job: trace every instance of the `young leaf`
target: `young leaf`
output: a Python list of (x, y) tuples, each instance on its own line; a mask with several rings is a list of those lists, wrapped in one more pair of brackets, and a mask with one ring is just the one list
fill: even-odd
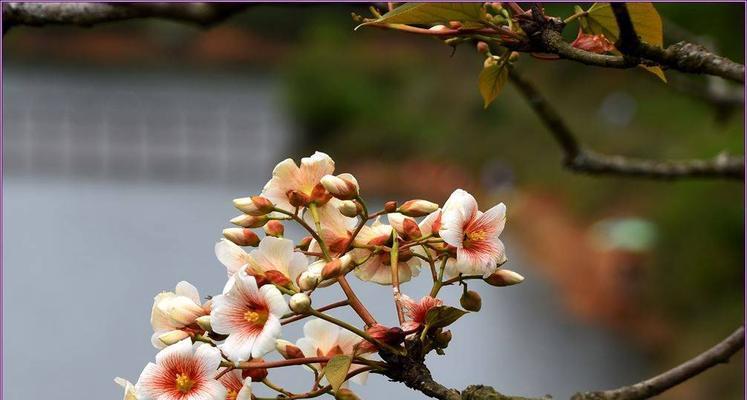
[(352, 359), (349, 355), (336, 355), (328, 362), (323, 371), (323, 372), (334, 391), (337, 391), (343, 383), (344, 383), (351, 365)]
[(494, 59), (487, 59), (481, 72), (478, 79), (479, 83), (479, 89), (484, 101), (484, 106), (486, 109), (498, 95), (507, 82), (508, 76), (508, 68), (505, 62), (499, 61), (496, 62)]
[(425, 325), (431, 328), (442, 328), (448, 326), (457, 320), (462, 316), (468, 312), (457, 308), (446, 306), (438, 306), (432, 308), (427, 312), (425, 320)]
[[(652, 45), (661, 47), (663, 44), (663, 30), (661, 18), (652, 3), (626, 3), (627, 9), (636, 32), (642, 41)], [(593, 34), (604, 34), (609, 41), (615, 43), (619, 37), (619, 29), (613, 12), (609, 3), (595, 3), (587, 10), (588, 14), (580, 19), (581, 29), (588, 30)], [(640, 66), (650, 72), (666, 83), (667, 81), (663, 71), (659, 67), (653, 66)]]
[(441, 23), (445, 24), (451, 21), (457, 21), (461, 22), (463, 26), (468, 27), (480, 26), (486, 14), (484, 9), (482, 3), (467, 2), (463, 3), (406, 3), (385, 14), (380, 18), (374, 21), (364, 23), (358, 26), (363, 26), (373, 23), (406, 24), (434, 24)]

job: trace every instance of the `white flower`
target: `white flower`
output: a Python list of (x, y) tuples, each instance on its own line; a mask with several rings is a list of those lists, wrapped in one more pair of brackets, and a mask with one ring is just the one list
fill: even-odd
[(255, 278), (249, 275), (244, 271), (240, 271), (230, 278), (222, 294), (214, 297), (211, 316), (211, 323), (214, 332), (229, 336), (220, 347), (230, 360), (239, 362), (261, 357), (275, 348), (275, 340), (280, 336), (280, 317), (290, 311), (286, 302), (279, 290), (273, 285), (265, 285), (258, 289)]
[(334, 173), (334, 162), (327, 154), (320, 152), (316, 152), (310, 157), (302, 158), (300, 167), (290, 158), (283, 161), (276, 165), (273, 171), (272, 178), (265, 186), (261, 194), (268, 199), (278, 208), (288, 211), (292, 211), (296, 208), (289, 203), (289, 193), (294, 192), (301, 197), (305, 197), (307, 202), (311, 199), (312, 192), (318, 184), (323, 190), (320, 181), (323, 176)]
[(134, 385), (130, 382), (122, 378), (118, 377), (113, 381), (124, 388), (124, 395), (123, 400), (140, 400), (141, 396), (138, 395)]
[(303, 254), (294, 251), (294, 242), (288, 239), (266, 236), (260, 242), (257, 248), (247, 253), (240, 247), (227, 240), (222, 240), (215, 245), (216, 256), (226, 267), (230, 277), (243, 268), (246, 272), (261, 281), (267, 272), (276, 271), (288, 278), (291, 282), (295, 283), (297, 278), (307, 267), (307, 259)]
[(200, 328), (195, 325), (196, 318), (209, 314), (209, 306), (202, 306), (197, 288), (185, 281), (181, 281), (177, 284), (175, 292), (162, 292), (154, 298), (150, 322), (154, 331), (151, 341), (156, 348), (162, 348), (167, 345), (160, 338), (168, 338), (169, 343), (174, 343), (190, 335), (184, 331), (194, 328)]
[(242, 379), (242, 374), (240, 370), (233, 370), (226, 373), (219, 378), (220, 382), (227, 390), (226, 400), (251, 400), (252, 395), (251, 386), (251, 378), (249, 377)]
[(505, 257), (505, 250), (499, 236), (505, 226), (506, 210), (505, 204), (501, 203), (484, 212), (479, 211), (477, 203), (473, 196), (461, 189), (456, 189), (449, 198), (443, 207), (439, 234), (447, 244), (456, 248), (457, 252), (456, 269), (458, 273), (469, 274), (481, 274), (487, 276), (496, 270), (498, 265)]
[[(385, 285), (392, 285), (391, 253), (387, 252), (382, 252), (369, 257), (371, 251), (364, 249), (356, 249), (354, 253), (355, 262), (364, 262), (355, 269), (355, 274), (359, 279)], [(355, 239), (356, 242), (365, 245), (382, 245), (390, 243), (393, 228), (389, 225), (381, 223), (377, 217), (371, 226), (364, 226)], [(413, 277), (419, 274), (420, 260), (414, 257), (406, 261), (398, 261), (399, 282), (402, 283), (409, 281)]]
[(190, 339), (185, 339), (160, 351), (156, 356), (156, 363), (149, 363), (142, 372), (135, 387), (136, 392), (140, 395), (142, 400), (225, 400), (227, 391), (225, 387), (214, 378), (221, 361), (221, 355), (218, 349), (206, 344), (192, 344)]
[[(332, 357), (339, 354), (355, 355), (355, 347), (362, 339), (355, 334), (349, 331), (331, 323), (320, 319), (315, 319), (305, 323), (303, 328), (304, 336), (296, 342), (296, 346), (302, 351), (305, 357)], [(364, 372), (350, 379), (359, 384), (363, 384), (366, 382), (368, 373)], [(326, 364), (315, 363), (308, 366), (321, 372)], [(354, 363), (349, 370), (352, 372), (363, 367)]]
[[(332, 198), (324, 205), (317, 208), (317, 212), (320, 222), (321, 231), (317, 232), (333, 255), (338, 255), (346, 249), (349, 243), (352, 232), (356, 224), (356, 219), (345, 216), (340, 212), (339, 207), (343, 201), (336, 198)], [(307, 210), (304, 214), (304, 220), (309, 226), (314, 227), (315, 225), (311, 211)], [(322, 252), (316, 240), (312, 240), (308, 249), (313, 252)]]

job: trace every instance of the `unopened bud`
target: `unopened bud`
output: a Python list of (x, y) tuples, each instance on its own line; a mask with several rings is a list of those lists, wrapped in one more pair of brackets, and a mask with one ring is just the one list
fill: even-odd
[(397, 211), (397, 202), (395, 201), (389, 201), (385, 203), (384, 204), (384, 211), (388, 213), (392, 213)]
[(275, 270), (264, 271), (264, 278), (269, 282), (275, 285), (283, 287), (290, 287), (291, 281), (286, 275), (279, 271)]
[(449, 21), (449, 27), (453, 29), (459, 29), (462, 27), (462, 23), (459, 21)]
[(493, 66), (497, 64), (497, 61), (495, 57), (487, 57), (484, 62), (484, 68), (488, 68)]
[(347, 388), (341, 388), (335, 392), (335, 400), (360, 400), (360, 396), (359, 398), (354, 392)]
[(313, 187), (310, 199), (310, 201), (320, 206), (325, 204), (332, 198), (332, 194), (327, 191), (321, 183), (318, 184)]
[(342, 215), (353, 218), (357, 216), (359, 212), (359, 208), (357, 204), (353, 201), (349, 200), (346, 200), (339, 203), (338, 209)]
[(181, 330), (173, 330), (159, 336), (157, 337), (161, 342), (167, 346), (172, 345), (190, 336), (188, 333)]
[(249, 376), (253, 382), (259, 382), (265, 379), (268, 375), (268, 370), (260, 366), (265, 363), (263, 359), (253, 359), (251, 362), (252, 367), (242, 370), (242, 378), (245, 379)]
[(403, 230), (408, 239), (417, 239), (422, 237), (422, 233), (417, 223), (413, 219), (409, 218), (404, 218), (403, 223)]
[(260, 240), (257, 234), (250, 229), (246, 228), (227, 228), (222, 231), (224, 237), (237, 245), (242, 246), (257, 246)]
[(446, 26), (442, 25), (435, 25), (431, 27), (430, 26), (429, 30), (438, 32), (439, 31), (444, 31), (449, 29)]
[(524, 280), (523, 276), (513, 271), (504, 269), (498, 269), (498, 270), (486, 278), (484, 278), (484, 281), (493, 286), (498, 286), (498, 287), (514, 285), (520, 283)]
[(241, 211), (249, 215), (256, 216), (260, 216), (265, 215), (273, 211), (274, 206), (270, 200), (262, 196), (254, 196), (248, 197), (234, 199), (233, 202), (234, 206)]
[(307, 251), (313, 238), (310, 236), (304, 236), (306, 237), (302, 238), (296, 246), (299, 250)]
[(289, 203), (294, 207), (302, 207), (308, 204), (310, 200), (309, 196), (299, 191), (291, 190), (286, 194), (289, 200)]
[(520, 56), (519, 52), (513, 51), (512, 51), (509, 56), (509, 61), (515, 62), (514, 61), (518, 60), (519, 56)]
[(334, 259), (326, 263), (323, 268), (321, 274), (322, 279), (324, 280), (328, 279), (335, 278), (341, 273), (342, 269), (342, 262), (338, 259)]
[(288, 341), (281, 339), (276, 339), (276, 350), (286, 359), (292, 359), (303, 358), (305, 357), (302, 351), (296, 346), (292, 343)]
[(357, 197), (359, 193), (359, 186), (355, 177), (347, 172), (336, 176), (330, 175), (323, 176), (320, 181), (324, 188), (333, 196), (342, 200), (350, 200)]
[(441, 331), (437, 332), (435, 336), (435, 340), (437, 347), (442, 348), (447, 348), (449, 343), (452, 339), (452, 334), (450, 330), (445, 330), (447, 331)]
[(311, 271), (304, 271), (298, 278), (298, 285), (301, 290), (306, 291), (312, 290), (316, 288), (320, 282), (321, 278), (319, 274), (315, 272)]
[(411, 217), (420, 217), (425, 216), (435, 211), (439, 208), (438, 204), (433, 203), (425, 200), (415, 199), (417, 200), (410, 200), (404, 203), (399, 207), (398, 211), (404, 215)]
[(210, 315), (206, 315), (200, 317), (196, 319), (196, 322), (200, 328), (206, 331), (210, 331), (212, 330), (211, 323), (211, 319)]
[(284, 227), (281, 221), (275, 220), (271, 220), (264, 226), (264, 230), (266, 235), (275, 237), (282, 238), (284, 233)]
[(231, 219), (230, 222), (236, 225), (246, 228), (258, 228), (263, 226), (269, 219), (266, 215), (262, 216), (252, 216), (245, 214), (241, 215)]
[(460, 299), (460, 304), (465, 310), (469, 311), (478, 312), (481, 308), (481, 298), (479, 294), (475, 291), (471, 290), (466, 290), (466, 286), (465, 289)]
[(295, 313), (302, 314), (308, 311), (311, 307), (311, 299), (307, 294), (303, 293), (297, 293), (290, 297), (289, 305), (290, 309)]
[(489, 52), (489, 47), (487, 43), (482, 41), (479, 41), (476, 46), (477, 51), (482, 54), (485, 54)]

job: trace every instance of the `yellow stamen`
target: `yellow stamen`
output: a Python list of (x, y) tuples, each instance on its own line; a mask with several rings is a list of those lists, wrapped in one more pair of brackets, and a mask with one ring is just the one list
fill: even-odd
[(268, 312), (266, 311), (254, 310), (250, 309), (244, 313), (244, 319), (248, 322), (253, 324), (264, 325), (268, 318)]
[(479, 230), (475, 231), (466, 233), (467, 240), (475, 241), (479, 241), (484, 240), (487, 238), (487, 233), (483, 230)]
[(187, 374), (178, 374), (175, 381), (176, 387), (179, 392), (184, 393), (189, 392), (195, 383)]
[(228, 389), (227, 391), (226, 400), (236, 400), (238, 395), (239, 394), (235, 391)]

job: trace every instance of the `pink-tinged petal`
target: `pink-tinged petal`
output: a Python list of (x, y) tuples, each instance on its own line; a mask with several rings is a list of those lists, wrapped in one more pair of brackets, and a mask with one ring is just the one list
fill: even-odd
[(242, 378), (242, 374), (241, 370), (231, 370), (221, 376), (219, 380), (221, 384), (229, 390), (237, 392), (242, 388), (243, 384)]
[(502, 202), (482, 214), (475, 222), (475, 225), (485, 227), (493, 238), (497, 238), (503, 230), (505, 226), (506, 216), (506, 207)]
[(439, 233), (447, 244), (457, 247), (461, 247), (464, 234), (464, 226), (475, 217), (478, 211), (477, 203), (472, 195), (461, 189), (457, 189), (451, 195), (443, 207), (441, 217), (441, 227)]
[(227, 269), (228, 275), (230, 276), (238, 271), (249, 262), (249, 256), (242, 248), (230, 241), (222, 238), (215, 246), (215, 254), (218, 259)]
[(175, 294), (179, 296), (183, 296), (188, 298), (192, 300), (196, 305), (200, 305), (201, 301), (198, 290), (193, 285), (186, 281), (180, 281), (177, 285), (175, 290)]
[(433, 233), (438, 234), (438, 231), (434, 232), (433, 227), (434, 223), (441, 219), (441, 209), (439, 209), (428, 215), (419, 223), (419, 227), (423, 235), (426, 236)]
[(335, 325), (320, 319), (315, 319), (304, 324), (303, 330), (304, 332), (304, 336), (313, 340), (321, 350), (325, 353), (335, 345), (338, 339), (340, 329)]
[(251, 378), (247, 377), (244, 381), (243, 385), (241, 389), (238, 393), (236, 400), (251, 400), (252, 396), (251, 385)]
[(193, 400), (225, 400), (227, 396), (227, 390), (219, 381), (215, 380), (210, 380), (205, 382), (200, 386), (199, 390), (195, 391), (191, 396), (186, 399)]
[(257, 336), (250, 335), (241, 331), (234, 332), (228, 336), (224, 343), (219, 346), (225, 355), (232, 361), (237, 362), (241, 362), (249, 360), (252, 354), (252, 349)]
[(222, 357), (218, 349), (208, 344), (203, 343), (195, 346), (196, 348), (194, 356), (196, 362), (201, 365), (203, 370), (207, 376), (214, 376), (220, 365)]
[(294, 252), (294, 244), (292, 240), (270, 236), (266, 236), (260, 242), (258, 248), (251, 252), (251, 256), (255, 263), (250, 263), (259, 267), (260, 271), (276, 270), (287, 275), (288, 271), (288, 264)]
[(500, 240), (498, 240), (500, 239), (496, 240), (496, 245), (498, 253), (497, 260), (497, 265), (504, 264), (507, 260), (506, 252), (504, 243)]
[(312, 357), (316, 356), (316, 345), (314, 340), (308, 337), (304, 337), (297, 340), (296, 345), (301, 351), (305, 357)]
[(492, 267), (489, 265), (493, 264), (491, 256), (486, 256), (484, 252), (464, 249), (458, 249), (457, 252), (456, 268), (458, 272), (467, 275), (484, 274)]
[(263, 328), (259, 336), (255, 339), (252, 350), (252, 358), (260, 358), (275, 349), (275, 343), (281, 332), (281, 327), (279, 319), (275, 315), (270, 315)]
[(353, 354), (354, 346), (362, 341), (361, 337), (356, 334), (345, 329), (339, 329), (337, 344), (340, 348), (344, 354)]
[(387, 221), (399, 234), (404, 235), (404, 229), (403, 225), (406, 217), (400, 213), (391, 213), (387, 215)]
[(211, 326), (214, 332), (225, 335), (226, 335), (242, 328), (233, 317), (233, 310), (240, 309), (242, 306), (242, 302), (238, 299), (224, 294), (213, 297), (213, 305), (211, 313)]
[(279, 317), (290, 312), (290, 310), (282, 294), (275, 286), (271, 285), (265, 285), (259, 289), (261, 295), (271, 314)]
[(326, 175), (334, 173), (335, 163), (327, 154), (317, 151), (311, 156), (302, 158), (300, 167), (302, 179), (304, 183), (310, 185), (309, 191), (315, 185), (320, 182), (321, 178)]
[(288, 267), (289, 277), (291, 281), (295, 283), (299, 275), (305, 271), (308, 267), (308, 263), (307, 259), (305, 255), (299, 252), (294, 252), (289, 263)]

